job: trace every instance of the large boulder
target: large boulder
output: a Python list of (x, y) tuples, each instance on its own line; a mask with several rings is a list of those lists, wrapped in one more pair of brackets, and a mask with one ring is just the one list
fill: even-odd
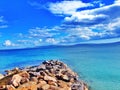
[(22, 76), (18, 75), (20, 74), (17, 74), (13, 75), (13, 76), (11, 80), (11, 84), (15, 87), (18, 87), (19, 86), (22, 79)]

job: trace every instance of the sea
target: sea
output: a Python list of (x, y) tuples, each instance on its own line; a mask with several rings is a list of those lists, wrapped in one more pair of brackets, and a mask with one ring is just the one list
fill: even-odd
[(5, 70), (12, 69), (16, 67), (20, 67), (21, 68), (29, 66), (38, 65), (42, 63), (43, 61), (48, 60), (59, 60), (65, 63), (73, 70), (78, 73), (80, 79), (87, 83), (90, 88), (90, 90), (120, 90), (120, 43), (113, 43), (109, 44), (83, 44), (67, 46), (48, 46), (31, 48), (21, 49), (2, 50), (0, 50), (0, 73), (4, 73)]

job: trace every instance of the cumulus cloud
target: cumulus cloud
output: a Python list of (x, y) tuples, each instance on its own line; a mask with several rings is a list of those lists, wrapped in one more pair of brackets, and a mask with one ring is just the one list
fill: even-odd
[[(84, 3), (80, 1), (69, 1), (67, 2), (64, 1), (50, 4), (50, 7), (48, 9), (54, 14), (62, 14), (63, 17), (64, 15), (64, 31), (66, 28), (66, 30), (69, 34), (69, 36), (73, 36), (73, 35), (77, 37), (87, 39), (87, 40), (90, 39), (95, 38), (93, 37), (99, 38), (116, 37), (120, 34), (115, 32), (120, 32), (120, 24), (119, 20), (120, 10), (120, 0), (116, 0), (113, 4), (105, 6), (105, 4), (99, 1), (95, 1), (91, 3), (93, 4), (88, 3)], [(84, 10), (78, 10), (79, 8), (84, 7), (90, 7), (88, 6), (94, 7), (94, 4), (98, 3), (103, 5), (99, 5), (99, 8), (87, 9), (87, 8)], [(79, 2), (79, 4), (83, 4), (81, 6), (77, 4), (78, 6), (73, 5), (73, 3), (74, 2), (74, 3)], [(71, 28), (71, 26), (73, 27), (75, 28)], [(65, 8), (66, 6), (67, 8), (67, 9)], [(57, 6), (58, 4), (58, 8)]]
[(60, 27), (56, 26), (52, 28), (48, 28), (44, 27), (44, 28), (37, 27), (29, 29), (28, 33), (26, 34), (19, 33), (18, 36), (20, 39), (21, 40), (17, 40), (17, 43), (21, 45), (23, 44), (24, 45), (35, 46), (39, 46), (47, 44), (47, 45), (50, 44), (55, 44), (59, 43), (57, 39), (55, 38), (59, 38), (60, 34), (62, 35), (61, 31), (58, 29), (62, 29)]
[(50, 29), (51, 28), (42, 28), (36, 27), (34, 28), (29, 30), (29, 37), (32, 38), (32, 37), (35, 38), (35, 37), (38, 38), (47, 38), (55, 36), (59, 34), (54, 28)]
[(11, 42), (13, 41), (8, 40), (4, 40), (6, 41), (2, 44), (7, 47), (10, 46), (17, 46), (13, 43)]
[[(18, 36), (21, 36), (22, 39), (17, 42), (21, 43), (24, 43), (24, 45), (36, 45), (34, 46), (53, 44), (64, 44), (79, 43), (83, 41), (87, 41), (91, 40), (100, 39), (112, 38), (119, 37), (120, 35), (120, 17), (119, 19), (120, 11), (120, 0), (116, 0), (113, 4), (109, 5), (106, 5), (99, 0), (97, 2), (97, 0), (91, 3), (83, 3), (82, 1), (78, 0), (66, 0), (62, 1), (63, 0), (56, 2), (50, 2), (46, 4), (48, 6), (41, 7), (46, 9), (47, 9), (54, 14), (59, 16), (60, 18), (61, 16), (65, 19), (63, 19), (63, 23), (59, 26), (55, 26), (51, 28), (46, 27), (42, 28), (37, 27), (29, 29), (29, 30), (28, 34), (24, 35), (22, 33)], [(32, 6), (40, 7), (41, 4), (40, 4), (36, 2), (35, 3), (31, 3), (31, 7)], [(94, 7), (97, 3), (98, 7)], [(37, 9), (39, 9), (38, 7)]]
[(81, 8), (86, 7), (92, 6), (92, 4), (88, 3), (84, 3), (80, 1), (62, 1), (60, 2), (54, 3), (50, 3), (49, 5), (49, 9), (52, 13), (62, 15), (70, 15), (75, 13), (77, 9)]
[(120, 18), (115, 18), (117, 19), (114, 19), (110, 22), (108, 24), (106, 29), (111, 30), (113, 30), (120, 29)]
[(120, 6), (120, 0), (115, 0), (115, 4), (119, 4)]
[(48, 38), (47, 37), (46, 42), (51, 44), (55, 44), (60, 43), (58, 41), (53, 38)]

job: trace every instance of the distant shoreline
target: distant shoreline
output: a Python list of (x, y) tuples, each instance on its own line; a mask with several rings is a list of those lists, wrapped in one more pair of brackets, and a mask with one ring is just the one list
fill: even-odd
[(120, 45), (120, 42), (114, 42), (110, 43), (82, 43), (78, 44), (64, 45), (53, 45), (39, 46), (34, 47), (22, 48), (11, 48), (7, 49), (9, 48), (5, 49), (0, 49), (0, 51), (6, 51), (19, 50), (26, 50), (33, 49), (37, 49), (42, 48), (40, 49), (44, 48), (42, 49), (46, 48), (50, 48), (48, 47), (52, 48), (63, 47), (68, 47), (81, 46), (98, 46), (111, 45)]

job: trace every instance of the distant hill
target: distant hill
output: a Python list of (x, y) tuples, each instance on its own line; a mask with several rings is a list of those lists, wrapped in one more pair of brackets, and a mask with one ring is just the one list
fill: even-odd
[(1, 49), (0, 51), (2, 51), (6, 50), (4, 51), (9, 50), (15, 50), (13, 51), (18, 50), (23, 50), (36, 49), (41, 49), (54, 48), (68, 47), (73, 47), (86, 46), (91, 47), (92, 46), (96, 47), (94, 46), (113, 46), (120, 45), (120, 40), (119, 42), (105, 43), (82, 43), (78, 44), (66, 45), (54, 45), (40, 46), (32, 47), (24, 48), (10, 49)]

